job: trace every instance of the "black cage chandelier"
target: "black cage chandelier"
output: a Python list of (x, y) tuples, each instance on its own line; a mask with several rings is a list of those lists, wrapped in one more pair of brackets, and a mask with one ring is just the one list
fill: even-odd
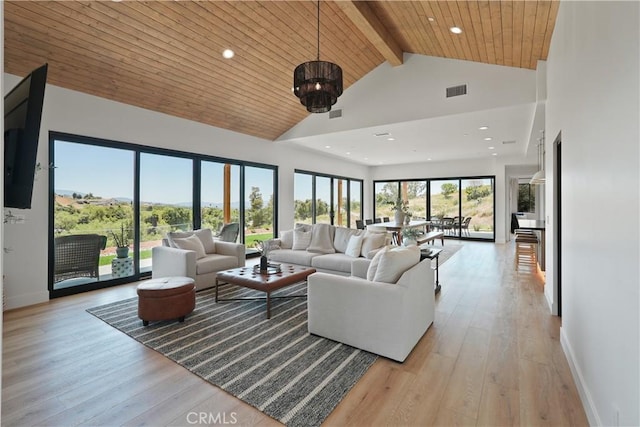
[(332, 106), (337, 102), (337, 98), (343, 93), (343, 87), (342, 70), (340, 66), (330, 62), (320, 61), (320, 1), (318, 1), (317, 10), (317, 60), (303, 63), (297, 66), (294, 71), (294, 78), (293, 87), (294, 93), (300, 100), (301, 104), (305, 106), (310, 113), (324, 113), (330, 111)]

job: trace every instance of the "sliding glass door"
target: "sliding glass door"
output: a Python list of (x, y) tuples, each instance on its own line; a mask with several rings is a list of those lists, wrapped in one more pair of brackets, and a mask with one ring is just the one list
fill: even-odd
[(325, 175), (303, 171), (296, 171), (294, 175), (294, 218), (296, 223), (322, 223), (345, 227), (355, 227), (357, 222), (362, 216), (362, 192), (363, 184), (362, 180)]
[(49, 162), (54, 165), (50, 174), (49, 289), (51, 297), (61, 296), (138, 280), (152, 271), (152, 248), (162, 244), (162, 240), (169, 231), (187, 231), (197, 228), (210, 228), (217, 233), (224, 223), (236, 222), (241, 226), (237, 241), (245, 243), (251, 253), (251, 246), (256, 239), (264, 240), (276, 234), (277, 182), (277, 167), (239, 161), (235, 162), (201, 155), (65, 134), (50, 132)]
[(131, 247), (134, 230), (134, 214), (132, 205), (134, 190), (134, 165), (135, 155), (134, 151), (71, 143), (55, 139), (53, 143), (55, 152), (54, 162), (53, 223), (54, 248), (53, 255), (53, 289), (58, 290), (83, 286), (110, 279), (132, 276), (134, 272), (132, 260), (116, 261), (116, 238), (124, 237), (124, 241), (119, 244)]
[(142, 223), (151, 225), (140, 230), (140, 251), (139, 264), (141, 272), (151, 271), (152, 267), (151, 251), (153, 247), (162, 245), (162, 237), (171, 231), (188, 231), (193, 229), (193, 160), (171, 156), (146, 153), (142, 153), (140, 157), (140, 211)]
[(494, 178), (478, 178), (476, 179), (461, 179), (461, 186), (462, 190), (461, 217), (463, 218), (457, 233), (462, 236), (484, 239), (494, 239)]

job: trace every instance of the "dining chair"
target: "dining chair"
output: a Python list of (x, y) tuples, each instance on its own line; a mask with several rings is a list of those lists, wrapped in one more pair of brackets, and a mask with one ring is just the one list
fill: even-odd
[(374, 221), (374, 223), (381, 223), (382, 221), (382, 219), (378, 217), (379, 218), (375, 218)]
[(361, 220), (356, 220), (356, 228), (362, 230), (366, 229), (365, 228), (364, 222)]
[(389, 222), (390, 220), (390, 218), (388, 217), (382, 217), (382, 221), (385, 222)]
[(470, 222), (472, 219), (472, 217), (466, 217), (462, 223), (461, 226), (461, 232), (466, 232), (467, 237), (470, 237), (469, 226)]
[(365, 219), (365, 224), (368, 225), (373, 224), (373, 220), (371, 219)]

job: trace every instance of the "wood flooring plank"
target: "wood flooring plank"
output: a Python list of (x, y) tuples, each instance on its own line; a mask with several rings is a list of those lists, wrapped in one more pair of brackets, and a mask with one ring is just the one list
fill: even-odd
[(520, 405), (519, 392), (515, 389), (489, 382), (485, 382), (480, 405), (477, 424), (483, 426), (515, 426), (520, 425)]
[(489, 346), (490, 333), (484, 329), (469, 328), (459, 354), (440, 407), (449, 408), (470, 418), (476, 418), (482, 393)]

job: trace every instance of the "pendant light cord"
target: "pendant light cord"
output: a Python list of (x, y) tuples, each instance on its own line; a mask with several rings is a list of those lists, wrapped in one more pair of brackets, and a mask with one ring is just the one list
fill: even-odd
[(317, 59), (319, 62), (320, 58), (320, 0), (318, 0), (317, 5)]

